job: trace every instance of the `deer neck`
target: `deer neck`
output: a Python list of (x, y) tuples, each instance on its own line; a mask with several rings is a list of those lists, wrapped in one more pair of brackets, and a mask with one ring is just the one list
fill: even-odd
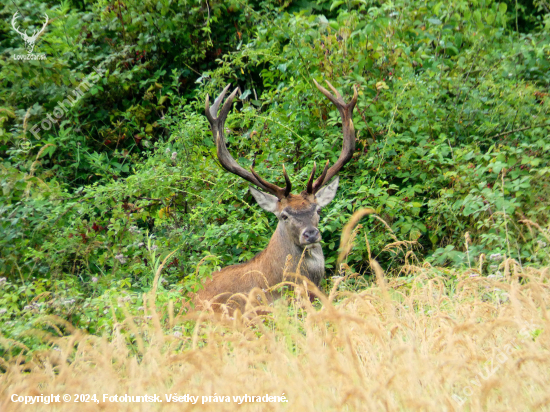
[(265, 262), (269, 265), (272, 272), (277, 274), (277, 278), (283, 279), (284, 272), (292, 273), (296, 273), (300, 262), (300, 274), (307, 277), (317, 285), (324, 275), (324, 256), (320, 244), (315, 244), (307, 246), (296, 244), (289, 235), (282, 224), (278, 224), (277, 228), (273, 235), (265, 252), (265, 256), (269, 256), (269, 262)]

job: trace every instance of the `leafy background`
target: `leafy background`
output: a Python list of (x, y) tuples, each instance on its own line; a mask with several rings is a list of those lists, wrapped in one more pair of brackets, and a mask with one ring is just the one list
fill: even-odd
[[(550, 5), (545, 0), (489, 1), (66, 1), (61, 3), (19, 1), (5, 3), (0, 10), (0, 317), (3, 335), (32, 345), (25, 331), (42, 314), (58, 314), (93, 333), (111, 330), (117, 310), (139, 308), (163, 259), (175, 251), (167, 260), (159, 283), (159, 302), (180, 304), (201, 280), (219, 267), (248, 260), (266, 245), (277, 222), (255, 204), (244, 182), (227, 173), (216, 162), (215, 146), (204, 113), (205, 95), (216, 96), (228, 82), (243, 92), (226, 124), (230, 150), (244, 167), (255, 161), (259, 174), (281, 183), (281, 166), (285, 164), (296, 188), (304, 185), (314, 163), (335, 162), (341, 147), (340, 116), (313, 86), (312, 78), (333, 82), (347, 97), (355, 84), (360, 94), (354, 117), (358, 150), (342, 173), (337, 197), (321, 215), (328, 281), (335, 274), (340, 232), (353, 212), (367, 206), (376, 210), (376, 217), (365, 218), (356, 231), (359, 239), (368, 239), (371, 252), (389, 274), (397, 275), (402, 264), (414, 258), (434, 265), (481, 266), (489, 275), (505, 255), (525, 265), (548, 264)], [(41, 132), (38, 139), (29, 131), (67, 97), (86, 75), (102, 64), (108, 71), (51, 130)], [(45, 12), (51, 20), (34, 53), (46, 53), (46, 61), (15, 61), (13, 54), (26, 54), (22, 39), (11, 28), (11, 17), (19, 10), (19, 24), (30, 32), (41, 26)], [(359, 242), (346, 258), (349, 268), (369, 280), (368, 243)], [(391, 247), (397, 240), (410, 242)]]

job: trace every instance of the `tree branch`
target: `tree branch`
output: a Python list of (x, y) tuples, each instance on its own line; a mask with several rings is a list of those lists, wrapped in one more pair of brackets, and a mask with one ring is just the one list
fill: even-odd
[(493, 138), (497, 138), (502, 136), (511, 134), (517, 132), (526, 130), (534, 128), (543, 127), (550, 127), (550, 123), (541, 123), (543, 124), (539, 124), (522, 128), (517, 129), (505, 132), (500, 133), (493, 136), (491, 137)]

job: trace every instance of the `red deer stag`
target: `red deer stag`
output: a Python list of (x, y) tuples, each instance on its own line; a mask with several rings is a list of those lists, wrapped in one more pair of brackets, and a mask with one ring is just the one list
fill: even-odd
[(227, 267), (213, 274), (212, 278), (206, 281), (202, 290), (197, 293), (194, 299), (196, 306), (204, 308), (210, 305), (217, 312), (223, 311), (224, 306), (231, 311), (238, 307), (244, 309), (243, 303), (254, 288), (267, 292), (266, 297), (270, 302), (279, 295), (269, 288), (282, 282), (285, 270), (289, 273), (295, 272), (300, 261), (300, 273), (317, 285), (324, 276), (324, 256), (320, 243), (321, 237), (318, 227), (320, 210), (334, 199), (339, 181), (338, 176), (331, 180), (352, 157), (355, 146), (355, 134), (352, 119), (352, 113), (357, 101), (357, 91), (354, 87), (354, 95), (350, 103), (346, 104), (338, 91), (327, 81), (334, 95), (313, 80), (316, 86), (336, 107), (341, 115), (343, 131), (343, 148), (337, 161), (330, 169), (328, 160), (320, 177), (314, 180), (316, 168), (315, 163), (304, 191), (297, 195), (291, 193), (291, 183), (283, 165), (283, 175), (286, 182), (286, 187), (279, 187), (261, 178), (251, 166), (249, 171), (240, 166), (228, 151), (224, 136), (224, 124), (238, 89), (235, 89), (227, 99), (218, 114), (219, 107), (230, 85), (226, 86), (210, 108), (208, 94), (205, 103), (206, 114), (216, 141), (218, 159), (224, 168), (262, 190), (260, 191), (251, 186), (249, 190), (259, 205), (266, 211), (274, 213), (278, 219), (278, 225), (266, 249), (257, 254), (253, 259), (245, 263)]

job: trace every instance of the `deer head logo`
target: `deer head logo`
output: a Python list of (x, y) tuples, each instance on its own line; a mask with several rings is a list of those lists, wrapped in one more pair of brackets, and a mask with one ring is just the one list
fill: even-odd
[(27, 33), (19, 31), (16, 25), (16, 21), (19, 17), (17, 11), (13, 16), (11, 23), (14, 30), (20, 35), (21, 35), (25, 43), (25, 46), (29, 54), (32, 53), (35, 45), (35, 43), (38, 38), (44, 31), (48, 23), (48, 17), (45, 13), (45, 22), (43, 26), (39, 31), (35, 30), (31, 36), (27, 35)]

